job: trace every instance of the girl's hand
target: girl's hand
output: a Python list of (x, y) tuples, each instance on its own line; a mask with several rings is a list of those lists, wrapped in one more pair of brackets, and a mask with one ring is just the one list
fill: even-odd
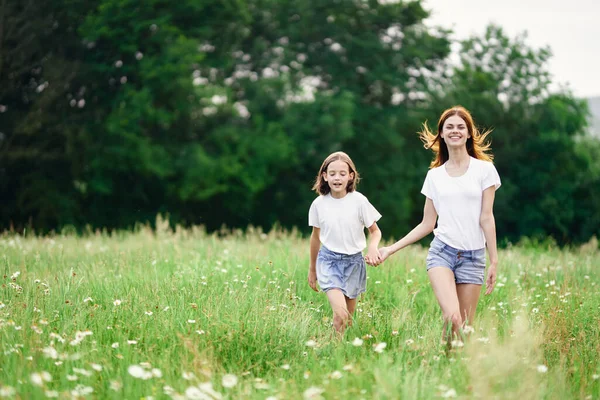
[(486, 284), (486, 290), (485, 295), (487, 295), (491, 294), (496, 284), (497, 267), (497, 263), (492, 263), (488, 269)]
[(373, 249), (369, 248), (369, 249), (366, 256), (365, 255), (365, 260), (369, 265), (376, 266), (380, 264), (381, 263), (380, 258), (379, 250), (376, 248)]
[(308, 281), (309, 285), (314, 291), (318, 292), (316, 270), (309, 269), (308, 277)]

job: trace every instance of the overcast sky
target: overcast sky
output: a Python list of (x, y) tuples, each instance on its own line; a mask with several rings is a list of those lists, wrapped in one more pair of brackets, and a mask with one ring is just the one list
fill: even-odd
[(422, 5), (433, 13), (427, 23), (454, 29), (456, 39), (461, 39), (474, 34), (481, 35), (489, 23), (493, 22), (503, 27), (507, 35), (512, 38), (526, 30), (528, 35), (526, 42), (530, 47), (537, 48), (550, 45), (553, 55), (549, 62), (548, 69), (553, 76), (553, 82), (569, 86), (575, 95), (581, 97), (600, 96), (600, 0), (505, 0), (501, 1), (489, 0), (424, 0)]

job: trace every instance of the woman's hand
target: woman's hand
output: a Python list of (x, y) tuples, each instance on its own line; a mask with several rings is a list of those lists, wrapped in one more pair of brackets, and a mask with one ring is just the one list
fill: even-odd
[(380, 257), (380, 263), (382, 263), (391, 255), (391, 251), (389, 247), (383, 247), (379, 249)]
[(494, 288), (495, 288), (497, 275), (497, 263), (491, 263), (488, 269), (486, 284), (486, 290), (485, 295), (487, 295), (491, 294)]

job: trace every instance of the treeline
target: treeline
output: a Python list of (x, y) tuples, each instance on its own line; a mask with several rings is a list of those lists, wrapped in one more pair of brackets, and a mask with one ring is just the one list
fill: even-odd
[(186, 224), (203, 224), (208, 228), (258, 226), (306, 227), (308, 207), (314, 196), (309, 187), (324, 156), (338, 149), (350, 153), (364, 179), (359, 188), (385, 216), (380, 223), (385, 235), (399, 237), (420, 220), (424, 201), (419, 193), (431, 156), (415, 135), (425, 119), (434, 127), (441, 110), (458, 103), (468, 108), (482, 128), (491, 128), (495, 162), (503, 181), (495, 206), (498, 235), (506, 240), (551, 236), (560, 243), (580, 243), (600, 233), (600, 143), (583, 136), (588, 106), (567, 91), (549, 94), (550, 77), (546, 68), (550, 50), (528, 48), (524, 37), (508, 38), (499, 27), (490, 26), (485, 35), (460, 43), (459, 61), (450, 59), (450, 32), (423, 26), (428, 13), (419, 2), (338, 1), (272, 0), (144, 0), (58, 0), (50, 2), (0, 1), (0, 228), (51, 230), (66, 226), (128, 228), (137, 222), (154, 221), (156, 213), (168, 213), (171, 220)]

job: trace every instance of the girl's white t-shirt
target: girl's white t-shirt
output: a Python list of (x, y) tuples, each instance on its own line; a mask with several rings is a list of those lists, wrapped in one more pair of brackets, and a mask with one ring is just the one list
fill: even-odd
[(470, 161), (467, 171), (462, 176), (452, 177), (446, 172), (445, 164), (428, 171), (421, 193), (432, 200), (438, 216), (437, 226), (434, 232), (435, 236), (448, 245), (461, 250), (475, 250), (484, 248), (486, 243), (484, 233), (480, 223), (482, 205), (483, 191), (493, 185), (497, 190), (501, 185), (500, 178), (494, 165), (490, 162), (480, 160), (470, 157)]
[(355, 254), (363, 251), (366, 246), (366, 240), (364, 229), (369, 227), (381, 218), (381, 214), (374, 208), (365, 196), (358, 192), (354, 191), (346, 194), (342, 199), (333, 198), (331, 194), (321, 195), (314, 200), (310, 207), (308, 220), (309, 226), (320, 228), (320, 241), (328, 249), (338, 253), (347, 254)]

